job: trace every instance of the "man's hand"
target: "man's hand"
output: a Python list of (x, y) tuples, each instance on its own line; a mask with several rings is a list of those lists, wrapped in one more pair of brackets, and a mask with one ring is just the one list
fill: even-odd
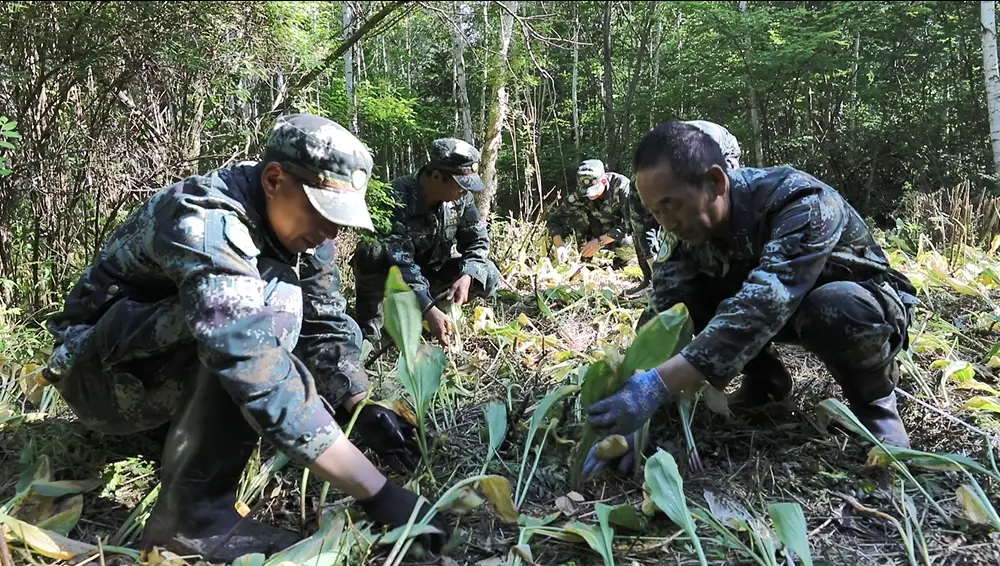
[(581, 257), (588, 258), (592, 257), (602, 246), (600, 239), (595, 238), (587, 242), (583, 247), (581, 251)]
[[(387, 526), (391, 529), (407, 524), (410, 516), (419, 499), (415, 493), (395, 484), (391, 478), (387, 478), (384, 486), (372, 497), (357, 501), (371, 520)], [(429, 523), (443, 532), (439, 534), (426, 534), (421, 536), (416, 539), (433, 553), (438, 553), (450, 538), (450, 530), (447, 524), (440, 515), (436, 515)], [(423, 502), (417, 514), (417, 521), (421, 521), (432, 504), (428, 502)]]
[(428, 324), (431, 332), (443, 345), (447, 345), (447, 338), (451, 331), (451, 320), (436, 306), (431, 308), (424, 316)]
[(413, 426), (401, 418), (394, 412), (380, 405), (370, 404), (364, 406), (359, 413), (355, 426), (359, 434), (359, 444), (369, 447), (379, 455), (380, 459), (386, 462), (395, 473), (405, 475), (413, 472), (420, 458), (419, 448), (416, 443)]
[(616, 393), (587, 407), (588, 423), (595, 427), (600, 436), (619, 434), (626, 435), (634, 432), (653, 415), (662, 403), (670, 396), (670, 392), (655, 368), (632, 376)]
[(460, 306), (468, 302), (472, 280), (470, 275), (467, 274), (462, 276), (456, 281), (452, 285), (450, 290), (449, 297), (455, 304)]

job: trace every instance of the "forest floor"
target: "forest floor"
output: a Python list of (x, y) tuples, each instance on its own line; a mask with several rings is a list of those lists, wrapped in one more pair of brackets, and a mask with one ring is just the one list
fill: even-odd
[[(894, 236), (886, 247), (896, 265), (918, 284), (922, 299), (911, 328), (911, 352), (904, 358), (899, 404), (915, 450), (968, 457), (982, 465), (981, 473), (957, 466), (942, 469), (916, 457), (892, 466), (871, 457), (871, 444), (856, 434), (832, 425), (817, 404), (826, 399), (843, 397), (818, 359), (794, 346), (778, 347), (796, 382), (791, 399), (749, 416), (723, 416), (697, 406), (691, 426), (704, 469), (692, 470), (676, 405), (667, 404), (653, 421), (647, 456), (662, 448), (676, 460), (689, 508), (704, 508), (724, 524), (728, 518), (717, 502), (734, 500), (763, 532), (771, 532), (768, 505), (791, 501), (802, 507), (810, 553), (815, 564), (1000, 564), (1000, 521), (989, 502), (978, 505), (968, 490), (974, 476), (993, 502), (1000, 501), (1000, 482), (994, 459), (1000, 443), (1000, 384), (997, 379), (1000, 310), (993, 303), (1000, 285), (997, 250), (965, 250), (962, 261), (949, 263), (931, 246)], [(599, 530), (597, 504), (641, 506), (643, 478), (608, 471), (581, 486), (571, 487), (568, 472), (583, 421), (579, 398), (569, 395), (547, 412), (558, 421), (549, 436), (539, 430), (528, 452), (523, 445), (540, 400), (564, 384), (580, 384), (580, 368), (632, 343), (644, 300), (623, 297), (642, 277), (635, 265), (614, 273), (607, 257), (555, 266), (545, 257), (542, 229), (517, 223), (496, 223), (493, 256), (505, 276), (504, 287), (490, 304), (477, 300), (465, 309), (459, 325), (461, 342), (447, 349), (448, 362), (427, 424), (433, 480), (424, 467), (410, 485), (433, 502), (459, 480), (481, 474), (490, 450), (484, 408), (493, 400), (505, 406), (506, 436), (486, 470), (525, 490), (520, 516), (554, 518), (553, 528), (576, 522)], [(76, 480), (59, 495), (0, 508), (4, 512), (93, 547), (76, 548), (68, 541), (11, 528), (7, 538), (14, 564), (129, 561), (95, 545), (136, 548), (136, 529), (122, 529), (143, 517), (141, 502), (158, 486), (159, 446), (150, 436), (116, 437), (96, 434), (80, 427), (56, 395), (21, 385), (44, 357), (46, 338), (36, 329), (4, 325), (0, 339), (4, 385), (0, 404), (0, 502), (9, 502), (33, 480)], [(517, 546), (524, 532), (487, 503), (464, 513), (448, 512), (456, 535), (443, 558), (408, 556), (403, 563), (500, 566), (529, 553), (534, 564), (698, 564), (695, 540), (660, 511), (638, 533), (614, 524), (612, 556), (603, 557), (588, 543), (563, 531), (537, 531), (526, 550)], [(331, 521), (317, 522), (322, 498), (327, 512), (350, 503), (335, 493), (321, 496), (322, 482), (311, 478), (303, 495), (302, 470), (290, 465), (270, 474), (260, 464), (276, 461), (274, 450), (266, 446), (252, 461), (246, 477), (264, 481), (242, 483), (241, 494), (256, 517), (310, 535)], [(771, 533), (778, 554), (767, 554), (749, 531), (732, 528), (729, 534), (698, 519), (697, 534), (708, 564), (798, 564)], [(408, 399), (396, 380), (396, 353), (393, 349), (371, 368), (380, 399)], [(381, 544), (362, 557), (353, 554), (347, 563), (383, 564), (391, 546)], [(303, 564), (330, 564), (328, 555)], [(144, 558), (150, 565), (165, 560), (163, 555)]]

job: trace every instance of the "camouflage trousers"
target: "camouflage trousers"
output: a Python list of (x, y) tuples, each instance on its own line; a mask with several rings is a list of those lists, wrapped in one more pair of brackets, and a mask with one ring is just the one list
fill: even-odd
[[(910, 307), (904, 304), (900, 296), (889, 284), (872, 281), (835, 281), (818, 286), (808, 293), (790, 320), (770, 342), (798, 345), (817, 356), (825, 365), (849, 401), (866, 403), (892, 393), (898, 379), (898, 367), (895, 361), (896, 354), (909, 347), (908, 327), (911, 319)], [(706, 277), (697, 294), (682, 300), (688, 308), (696, 334), (704, 329), (714, 315), (719, 303), (736, 293), (741, 282), (719, 282)], [(640, 325), (654, 316), (650, 307), (640, 320)], [(761, 352), (770, 350), (769, 343)]]
[[(206, 371), (198, 359), (198, 346), (188, 328), (180, 298), (176, 295), (154, 302), (142, 302), (123, 298), (114, 303), (100, 319), (76, 340), (71, 365), (61, 376), (46, 375), (84, 425), (107, 434), (130, 434), (159, 427), (170, 422), (181, 410), (198, 374)], [(268, 282), (264, 289), (265, 303), (274, 309), (275, 335), (283, 346), (291, 351), (298, 340), (302, 319), (302, 297), (297, 275), (289, 265), (260, 257), (257, 264), (262, 276)], [(333, 391), (326, 391), (317, 383), (322, 394), (333, 395)]]
[[(384, 321), (383, 304), (385, 284), (391, 266), (384, 253), (374, 250), (375, 246), (366, 246), (359, 244), (352, 262), (354, 272), (356, 295), (354, 318), (359, 325), (364, 338), (377, 345), (381, 340)], [(462, 260), (454, 257), (437, 269), (422, 268), (421, 272), (430, 284), (430, 293), (433, 298), (448, 289), (462, 274)], [(499, 270), (492, 261), (486, 259), (485, 280), (480, 280), (473, 276), (470, 291), (470, 299), (475, 297), (488, 298), (494, 296), (500, 277)]]

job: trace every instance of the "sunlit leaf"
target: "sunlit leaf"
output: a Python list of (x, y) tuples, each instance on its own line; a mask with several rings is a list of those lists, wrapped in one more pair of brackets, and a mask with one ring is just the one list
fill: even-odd
[(792, 550), (804, 566), (812, 566), (812, 560), (807, 535), (807, 524), (801, 507), (796, 503), (776, 503), (768, 505), (768, 512), (774, 524), (775, 532), (780, 541), (788, 548)]
[(320, 527), (317, 532), (305, 539), (273, 555), (265, 562), (265, 566), (276, 566), (284, 562), (291, 562), (295, 564), (308, 564), (312, 566), (333, 566), (346, 560), (349, 549), (343, 542), (350, 543), (355, 537), (345, 537), (346, 513), (342, 510), (333, 518)]
[(244, 555), (236, 559), (232, 564), (232, 566), (262, 566), (265, 562), (266, 558), (265, 554), (256, 553)]
[(512, 502), (510, 482), (505, 478), (501, 476), (487, 476), (479, 481), (479, 489), (490, 502), (502, 520), (508, 523), (518, 523), (519, 514)]
[(681, 527), (694, 545), (702, 566), (707, 566), (707, 561), (694, 525), (694, 520), (688, 508), (683, 488), (683, 481), (677, 468), (675, 460), (668, 452), (658, 449), (656, 454), (647, 461), (645, 472), (645, 477), (649, 490), (649, 496), (653, 503), (669, 517), (673, 522)]
[(869, 452), (866, 465), (871, 466), (888, 467), (892, 460), (889, 455), (890, 454), (899, 460), (911, 465), (928, 470), (960, 472), (964, 469), (971, 470), (990, 476), (996, 475), (985, 467), (974, 460), (964, 455), (948, 453), (942, 454), (932, 453), (885, 444), (884, 449), (875, 445)]
[(611, 509), (608, 515), (608, 519), (610, 523), (620, 526), (635, 532), (644, 532), (646, 525), (646, 518), (640, 514), (633, 505), (627, 504), (622, 504)]
[(737, 530), (748, 530), (755, 519), (747, 509), (741, 504), (728, 496), (705, 490), (703, 495), (708, 505), (710, 513), (721, 523), (726, 526)]
[(611, 435), (598, 443), (595, 453), (596, 457), (605, 460), (611, 460), (620, 457), (629, 451), (629, 447), (626, 438), (621, 435)]
[(412, 364), (416, 356), (421, 334), (422, 322), (421, 310), (416, 295), (403, 280), (401, 272), (395, 265), (390, 268), (385, 288), (384, 305), (384, 325), (387, 331), (401, 351), (401, 356), (407, 364)]
[(689, 343), (693, 332), (693, 326), (685, 304), (679, 303), (655, 316), (639, 329), (635, 339), (626, 351), (622, 365), (622, 373), (627, 379), (637, 371), (644, 371), (660, 365)]
[(976, 396), (966, 401), (963, 405), (964, 408), (974, 410), (986, 411), (1000, 413), (1000, 401), (996, 398), (992, 397)]
[(973, 380), (975, 376), (975, 369), (968, 361), (957, 361), (948, 365), (944, 370), (942, 379), (946, 380), (950, 379), (959, 384)]
[(4, 514), (0, 514), (0, 522), (8, 527), (8, 536), (23, 543), (39, 554), (51, 558), (59, 560), (69, 560), (81, 554), (87, 555), (97, 553), (97, 547), (92, 545), (73, 540), (53, 532), (29, 524)]
[(572, 543), (583, 541), (602, 557), (605, 566), (614, 566), (614, 560), (612, 549), (606, 544), (602, 530), (597, 526), (575, 522), (559, 528), (543, 527), (532, 529), (539, 534)]

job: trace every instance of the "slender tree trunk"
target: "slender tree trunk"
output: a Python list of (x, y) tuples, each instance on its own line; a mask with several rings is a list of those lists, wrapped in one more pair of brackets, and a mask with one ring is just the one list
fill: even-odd
[(578, 84), (579, 38), (579, 10), (578, 3), (573, 2), (573, 13), (574, 17), (573, 30), (573, 43), (572, 86), (572, 111), (574, 143), (576, 159), (580, 157), (580, 128), (578, 98)]
[[(355, 76), (354, 59), (354, 46), (352, 46), (344, 52), (345, 74), (345, 81), (347, 94), (352, 114), (350, 126), (351, 132), (358, 134), (358, 125), (356, 95), (354, 80)], [(344, 1), (342, 7), (343, 34), (345, 38), (352, 34), (353, 22), (353, 11), (349, 2)]]
[(858, 76), (860, 68), (860, 30), (856, 34), (854, 44), (854, 60), (852, 69), (851, 86), (851, 111), (849, 122), (849, 129), (852, 133), (855, 129), (856, 119), (859, 110), (858, 105)]
[[(662, 18), (658, 18), (651, 56), (652, 64), (652, 93), (655, 97), (659, 90), (659, 53), (662, 42), (663, 22)], [(651, 108), (649, 115), (649, 129), (652, 129), (654, 125), (654, 113)], [(679, 24), (677, 29), (680, 29)]]
[[(749, 90), (751, 118), (754, 139), (753, 142), (755, 165), (762, 168), (763, 164), (762, 131), (760, 121), (760, 110), (757, 91), (752, 85), (753, 77), (748, 75), (751, 86)], [(739, 9), (745, 19), (749, 17), (747, 0), (740, 0), (739, 5)], [(748, 38), (745, 45), (747, 58), (749, 59), (751, 46)]]
[(502, 130), (507, 118), (508, 106), (508, 94), (506, 86), (506, 71), (508, 52), (513, 30), (514, 16), (517, 12), (519, 3), (517, 0), (508, 0), (502, 3), (507, 9), (501, 12), (500, 48), (495, 73), (492, 79), (494, 96), (491, 97), (487, 121), (485, 140), (482, 157), (481, 174), (486, 189), (476, 194), (476, 203), (483, 218), (489, 218), (495, 198), (497, 186), (496, 171), (496, 163), (502, 140)]
[(460, 135), (467, 142), (474, 143), (472, 127), (470, 103), (468, 95), (466, 69), (464, 58), (465, 44), (464, 34), (467, 30), (467, 24), (470, 20), (469, 15), (470, 8), (462, 2), (455, 2), (455, 7), (458, 23), (453, 34), (454, 49), (453, 56), (456, 73), (457, 101), (461, 126)]
[(603, 28), (603, 54), (604, 76), (604, 100), (606, 140), (605, 162), (613, 169), (618, 169), (616, 129), (614, 106), (612, 58), (611, 45), (611, 11), (613, 6), (613, 2), (606, 2), (604, 7)]
[[(486, 133), (487, 128), (486, 121), (486, 109), (488, 105), (487, 99), (489, 94), (488, 87), (489, 81), (488, 64), (482, 65), (483, 70), (482, 85), (480, 99), (480, 109), (477, 132), (479, 140), (485, 143)], [(481, 36), (488, 38), (490, 34), (488, 12), (489, 2), (484, 2), (482, 7), (483, 13), (483, 26)]]
[(989, 116), (990, 136), (992, 146), (994, 166), (994, 173), (1000, 175), (1000, 70), (998, 70), (998, 60), (996, 36), (995, 7), (995, 1), (982, 1), (981, 6), (982, 44), (984, 67), (984, 77)]

